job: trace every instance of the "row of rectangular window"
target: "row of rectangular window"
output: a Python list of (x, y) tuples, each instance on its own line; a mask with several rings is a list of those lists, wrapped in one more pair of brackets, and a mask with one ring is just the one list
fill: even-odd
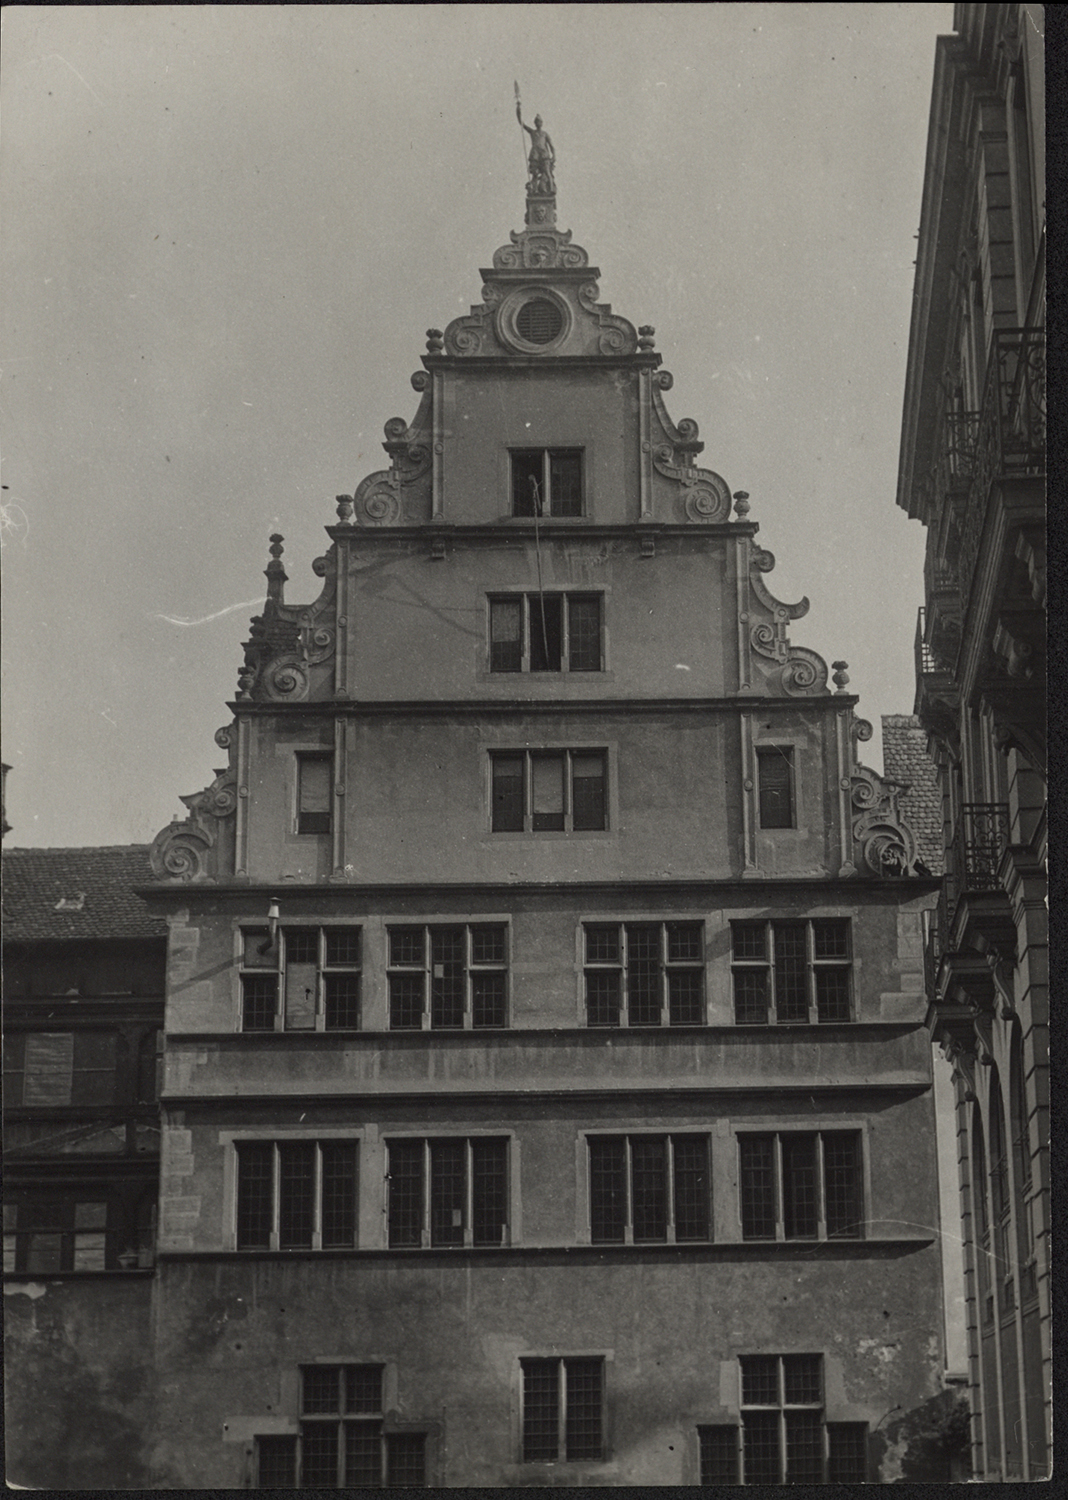
[[(582, 930), (585, 1021), (590, 1028), (706, 1025), (705, 926), (699, 921), (585, 923)], [(488, 1029), (508, 1026), (509, 933), (505, 922), (388, 926), (387, 970), (390, 1030)], [(740, 1025), (835, 1024), (853, 1020), (851, 935), (849, 919), (824, 919), (731, 922), (734, 1022)], [(360, 927), (283, 927), (273, 943), (267, 929), (245, 929), (242, 936), (242, 1025), (244, 1030), (352, 1030), (361, 1027), (362, 934)]]
[[(386, 1139), (385, 1213), (390, 1248), (493, 1247), (509, 1244), (512, 1230), (511, 1142), (509, 1137)], [(700, 1132), (661, 1135), (625, 1134), (587, 1137), (590, 1242), (594, 1244), (659, 1244), (712, 1241), (712, 1190), (709, 1136)], [(861, 1237), (863, 1230), (863, 1169), (860, 1133), (847, 1130), (739, 1134), (739, 1207), (744, 1241), (795, 1241)], [(237, 1141), (237, 1246), (238, 1250), (351, 1249), (358, 1243), (358, 1141)]]
[[(700, 1484), (864, 1483), (867, 1478), (867, 1425), (826, 1421), (820, 1354), (741, 1356), (740, 1423), (697, 1427)], [(384, 1368), (380, 1365), (318, 1365), (302, 1367), (298, 1433), (256, 1438), (258, 1488), (422, 1487), (427, 1485), (427, 1433), (416, 1430), (385, 1431)], [(525, 1464), (596, 1463), (607, 1460), (606, 1357), (589, 1355), (519, 1357), (520, 1461)]]
[[(490, 829), (494, 833), (600, 832), (608, 829), (607, 751), (602, 747), (490, 751)], [(491, 608), (491, 618), (509, 638), (491, 639), (491, 661), (519, 661), (518, 667), (497, 666), (494, 670), (560, 670), (566, 650), (570, 671), (594, 671), (593, 640), (600, 660), (600, 625), (578, 608), (589, 601), (568, 597), (567, 632), (560, 622), (565, 618), (562, 603), (558, 610), (547, 597), (533, 612), (528, 604), (510, 602)], [(771, 747), (757, 751), (759, 824), (764, 829), (795, 827), (792, 751), (786, 747)], [(297, 833), (328, 834), (332, 827), (333, 759), (325, 753), (301, 753), (297, 758)]]

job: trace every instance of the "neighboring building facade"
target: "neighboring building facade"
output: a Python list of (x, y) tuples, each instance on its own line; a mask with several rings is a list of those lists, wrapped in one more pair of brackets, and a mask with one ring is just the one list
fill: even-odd
[(1043, 7), (1028, 5), (957, 5), (954, 36), (938, 40), (904, 411), (898, 503), (927, 527), (926, 597), (917, 632), (917, 712), (927, 732), (941, 782), (946, 873), (940, 905), (928, 939), (929, 1026), (955, 1066), (961, 1201), (967, 1293), (974, 1470), (985, 1479), (1040, 1478), (1049, 1474), (1050, 1392), (1048, 975), (1046, 881), (1045, 577), (1045, 281)]
[(157, 1485), (183, 1487), (851, 1482), (946, 1475), (936, 1432), (945, 1412), (930, 1044), (924, 1026), (923, 919), (937, 889), (896, 806), (902, 790), (857, 763), (856, 743), (869, 737), (843, 669), (790, 642), (788, 628), (808, 607), (777, 602), (746, 497), (697, 464), (697, 424), (669, 418), (654, 337), (598, 303), (597, 272), (556, 223), (552, 165), (534, 137), (525, 229), (492, 258), (478, 307), (426, 339), (416, 418), (386, 424), (388, 467), (339, 500), (314, 604), (285, 604), (281, 538), (272, 538), (266, 608), (254, 622), (230, 723), (216, 735), (228, 763), (154, 843), (147, 902), (170, 922), (152, 1457)]
[(158, 1071), (161, 1057), (167, 926), (132, 891), (151, 875), (146, 846), (84, 849), (9, 849), (3, 854), (5, 1437), (7, 1478), (32, 1488), (140, 1487), (148, 1484), (153, 1382), (151, 1304), (159, 1167)]

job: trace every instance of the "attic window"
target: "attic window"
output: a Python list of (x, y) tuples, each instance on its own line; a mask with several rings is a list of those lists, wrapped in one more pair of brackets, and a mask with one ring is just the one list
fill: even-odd
[(544, 298), (534, 298), (522, 305), (517, 314), (515, 325), (517, 331), (524, 340), (537, 345), (544, 345), (550, 343), (560, 335), (563, 327), (563, 316), (556, 304)]

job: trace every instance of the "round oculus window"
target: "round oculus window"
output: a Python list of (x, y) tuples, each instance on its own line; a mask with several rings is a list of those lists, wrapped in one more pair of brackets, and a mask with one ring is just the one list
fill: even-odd
[(555, 340), (563, 330), (563, 315), (560, 309), (554, 302), (542, 297), (531, 299), (522, 305), (515, 317), (515, 330), (526, 342), (538, 345), (546, 345)]

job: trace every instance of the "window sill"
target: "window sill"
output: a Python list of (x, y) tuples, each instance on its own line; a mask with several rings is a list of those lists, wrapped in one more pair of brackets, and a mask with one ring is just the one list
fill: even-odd
[(674, 1261), (689, 1256), (711, 1261), (752, 1260), (768, 1253), (835, 1256), (844, 1253), (910, 1253), (935, 1245), (934, 1236), (905, 1236), (893, 1238), (850, 1241), (764, 1242), (725, 1241), (677, 1245), (651, 1244), (615, 1246), (581, 1244), (559, 1245), (531, 1245), (517, 1244), (488, 1247), (444, 1247), (410, 1248), (366, 1247), (350, 1250), (237, 1251), (229, 1249), (159, 1249), (157, 1261), (259, 1263), (269, 1261), (322, 1260), (442, 1262), (465, 1262), (484, 1256), (493, 1261), (508, 1257), (515, 1260), (571, 1262), (576, 1260), (603, 1263), (607, 1256), (617, 1261), (659, 1258)]

